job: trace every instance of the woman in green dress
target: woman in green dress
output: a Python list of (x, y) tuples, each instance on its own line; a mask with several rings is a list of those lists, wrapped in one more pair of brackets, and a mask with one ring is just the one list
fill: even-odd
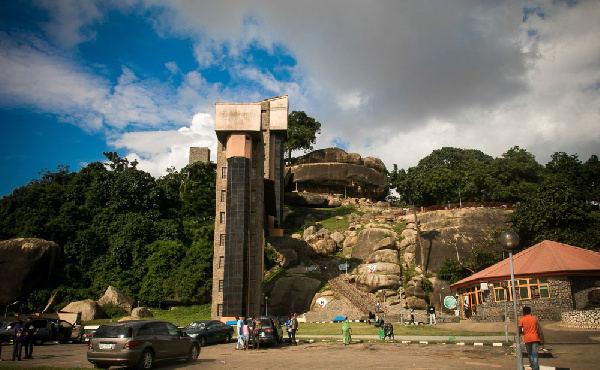
[(350, 333), (352, 329), (351, 329), (347, 316), (344, 316), (344, 320), (342, 323), (342, 337), (344, 345), (348, 345), (351, 341), (351, 337)]

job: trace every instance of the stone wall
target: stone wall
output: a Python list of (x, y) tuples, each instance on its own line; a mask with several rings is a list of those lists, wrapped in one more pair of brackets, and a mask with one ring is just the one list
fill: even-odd
[[(545, 299), (539, 299), (517, 300), (517, 309), (519, 316), (521, 316), (523, 306), (529, 306), (532, 310), (532, 315), (541, 320), (548, 320), (557, 321), (561, 320), (561, 314), (566, 311), (573, 310), (573, 301), (571, 291), (571, 282), (565, 278), (560, 278), (552, 279), (548, 278), (550, 297)], [(472, 316), (472, 320), (476, 322), (495, 322), (504, 320), (504, 302), (495, 302), (492, 290), (488, 290), (483, 295), (484, 303), (477, 306), (477, 314)], [(513, 316), (513, 301), (507, 301), (507, 308), (509, 320)]]
[(572, 277), (572, 286), (573, 296), (575, 304), (574, 308), (578, 310), (593, 309), (600, 308), (600, 277)]
[(600, 329), (600, 310), (573, 310), (569, 311), (566, 311), (561, 314), (561, 321), (560, 326), (568, 327), (573, 328), (596, 329)]

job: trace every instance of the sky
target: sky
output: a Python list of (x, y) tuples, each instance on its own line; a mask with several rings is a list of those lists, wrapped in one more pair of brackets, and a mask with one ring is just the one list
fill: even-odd
[(156, 0), (4, 0), (0, 9), (0, 148), (0, 197), (61, 165), (76, 171), (91, 162), (107, 160), (101, 153), (114, 150), (157, 178), (174, 166), (178, 171), (187, 164), (190, 146), (210, 147), (212, 161), (216, 161), (216, 136), (214, 132), (214, 103), (219, 102), (253, 102), (285, 94), (289, 95), (290, 110), (304, 111), (323, 125), (314, 149), (339, 147), (349, 152), (381, 158), (390, 170), (394, 164), (407, 169), (432, 152), (446, 146), (477, 150), (498, 158), (516, 144), (535, 155), (538, 162), (545, 165), (553, 152), (576, 153), (583, 162), (600, 151), (600, 1), (528, 1), (412, 0), (394, 1), (338, 0), (321, 1), (185, 0), (162, 1)]

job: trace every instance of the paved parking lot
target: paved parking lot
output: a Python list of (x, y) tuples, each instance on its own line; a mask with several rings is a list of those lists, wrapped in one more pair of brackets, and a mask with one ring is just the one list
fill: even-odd
[[(384, 368), (439, 369), (467, 368), (472, 369), (513, 369), (516, 365), (516, 358), (509, 347), (495, 347), (459, 346), (452, 344), (358, 343), (346, 346), (336, 342), (331, 343), (319, 342), (317, 343), (302, 343), (296, 346), (267, 347), (257, 351), (243, 351), (235, 350), (235, 343), (210, 345), (202, 349), (199, 359), (194, 363), (180, 362), (158, 365), (156, 369), (246, 369), (250, 368), (277, 369), (284, 367), (291, 367), (301, 369), (310, 369)], [(25, 367), (44, 366), (78, 368), (92, 368), (86, 359), (87, 344), (47, 344), (35, 347), (33, 360), (24, 360), (20, 362), (5, 361), (11, 356), (11, 347), (5, 343), (2, 350), (2, 360), (0, 368), (13, 367), (18, 368)], [(597, 369), (600, 362), (600, 353), (598, 344), (559, 344), (548, 346), (554, 358), (540, 358), (541, 366), (548, 366), (577, 369)]]

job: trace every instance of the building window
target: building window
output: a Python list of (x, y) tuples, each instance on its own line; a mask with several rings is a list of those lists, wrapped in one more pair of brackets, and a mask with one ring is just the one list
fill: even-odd
[(219, 244), (220, 246), (224, 246), (225, 244), (225, 234), (220, 234)]
[(221, 223), (225, 223), (225, 212), (220, 212), (219, 218), (219, 222)]
[[(548, 280), (545, 277), (540, 279), (520, 279), (515, 281), (515, 287), (519, 300), (540, 299), (545, 299), (550, 297)], [(512, 290), (510, 281), (507, 281), (508, 293), (505, 294), (504, 289), (499, 286), (494, 288), (495, 301), (503, 301), (505, 300), (512, 301)]]
[(223, 312), (223, 304), (217, 304), (217, 316), (222, 316)]
[(227, 167), (222, 167), (221, 170), (221, 177), (222, 179), (226, 179), (227, 175)]
[(251, 191), (251, 202), (256, 202), (256, 191)]
[(223, 292), (224, 282), (223, 280), (219, 280), (218, 283), (218, 290), (219, 292)]
[(220, 256), (219, 259), (218, 268), (221, 269), (224, 267), (224, 256)]
[(221, 202), (225, 202), (226, 200), (226, 190), (221, 190), (220, 196), (220, 200)]

